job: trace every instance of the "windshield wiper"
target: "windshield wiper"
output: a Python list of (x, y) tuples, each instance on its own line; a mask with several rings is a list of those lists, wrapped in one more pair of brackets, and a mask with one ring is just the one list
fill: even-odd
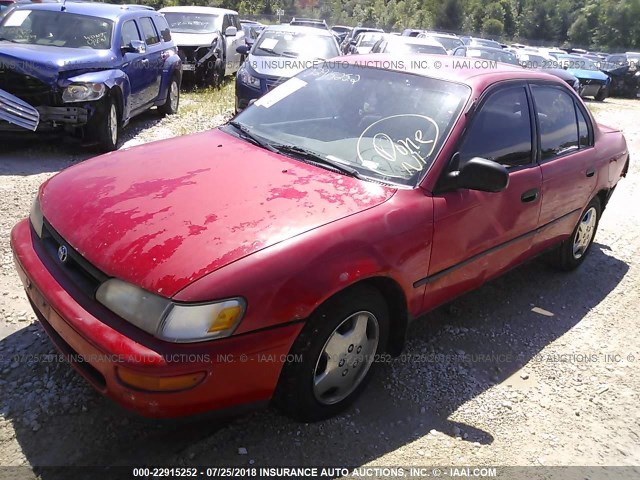
[(277, 150), (269, 143), (252, 133), (251, 129), (244, 124), (237, 121), (232, 120), (226, 124), (233, 127), (239, 131), (241, 138), (247, 140), (256, 145), (273, 152), (277, 152)]
[(354, 168), (335, 160), (330, 159), (323, 155), (303, 147), (287, 144), (279, 144), (266, 141), (253, 133), (250, 128), (240, 122), (232, 120), (226, 124), (233, 127), (239, 131), (242, 138), (256, 145), (275, 153), (294, 155), (294, 157), (314, 163), (327, 166), (344, 174), (357, 178), (362, 178), (360, 172)]
[(291, 53), (287, 52), (278, 52), (276, 51), (272, 48), (268, 48), (257, 46), (256, 49), (259, 50), (278, 56), (282, 56), (290, 58), (297, 58), (297, 55), (292, 55)]
[(333, 169), (352, 177), (361, 178), (360, 172), (354, 168), (320, 154), (311, 150), (299, 146), (283, 144), (271, 144), (271, 147), (277, 151), (284, 154), (291, 154), (298, 158), (322, 165), (328, 166)]

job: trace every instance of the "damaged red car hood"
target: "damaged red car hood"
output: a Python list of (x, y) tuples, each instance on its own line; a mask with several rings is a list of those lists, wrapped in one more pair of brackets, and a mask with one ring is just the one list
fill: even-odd
[(336, 173), (265, 150), (218, 130), (207, 132), (154, 143), (102, 156), (65, 170), (48, 181), (41, 190), (40, 203), (45, 218), (67, 242), (96, 267), (108, 275), (125, 280), (169, 298), (197, 279), (243, 257), (320, 226), (377, 205), (390, 198), (396, 190)]

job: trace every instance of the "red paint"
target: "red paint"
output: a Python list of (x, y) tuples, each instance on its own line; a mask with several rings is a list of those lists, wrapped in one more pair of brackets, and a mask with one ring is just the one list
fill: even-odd
[[(25, 220), (14, 228), (11, 239), (17, 266), (29, 295), (57, 335), (81, 355), (124, 355), (127, 368), (150, 375), (168, 375), (207, 371), (206, 379), (190, 391), (158, 394), (135, 392), (122, 385), (115, 376), (116, 362), (90, 362), (107, 384), (93, 386), (123, 405), (150, 416), (175, 416), (271, 398), (282, 367), (280, 356), (289, 352), (307, 317), (326, 299), (356, 282), (379, 276), (394, 282), (403, 294), (410, 317), (415, 317), (517, 265), (543, 247), (569, 236), (578, 218), (569, 217), (552, 228), (536, 231), (540, 226), (576, 209), (580, 211), (597, 192), (615, 185), (627, 160), (626, 144), (620, 132), (595, 126), (595, 147), (548, 163), (511, 173), (509, 188), (497, 194), (462, 190), (434, 195), (433, 189), (468, 122), (464, 113), (426, 176), (415, 189), (397, 189), (344, 176), (273, 153), (216, 130), (147, 145), (106, 155), (65, 170), (41, 187), (40, 200), (44, 216), (64, 239), (101, 271), (178, 301), (199, 302), (241, 296), (247, 300), (247, 311), (235, 334), (229, 338), (196, 344), (174, 344), (158, 340), (125, 322), (91, 299), (78, 300), (79, 296), (53, 262), (45, 259), (42, 247)], [(442, 69), (432, 74), (466, 83), (473, 89), (471, 103), (490, 85), (514, 76), (555, 81), (553, 76), (502, 66), (494, 72)], [(539, 186), (542, 195), (531, 204), (520, 203), (521, 192)], [(166, 361), (176, 354), (210, 355), (210, 361)], [(247, 362), (220, 362), (220, 356), (247, 354)], [(425, 283), (416, 281), (447, 270), (457, 264), (458, 268)], [(587, 167), (597, 169), (594, 177), (586, 178), (580, 173)], [(259, 362), (260, 354), (277, 360)], [(359, 56), (358, 61), (384, 58)]]

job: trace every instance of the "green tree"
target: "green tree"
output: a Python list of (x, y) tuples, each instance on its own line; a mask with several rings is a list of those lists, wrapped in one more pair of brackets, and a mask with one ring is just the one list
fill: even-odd
[(504, 31), (504, 26), (501, 21), (494, 18), (487, 18), (483, 25), (482, 33), (486, 36), (495, 38), (497, 37), (501, 37)]

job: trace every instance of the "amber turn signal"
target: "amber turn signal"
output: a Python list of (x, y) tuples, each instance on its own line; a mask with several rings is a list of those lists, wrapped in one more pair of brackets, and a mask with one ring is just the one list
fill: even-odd
[(194, 387), (200, 383), (207, 374), (204, 372), (199, 372), (182, 375), (172, 376), (150, 376), (139, 373), (123, 368), (117, 368), (117, 375), (121, 382), (126, 385), (135, 389), (153, 392), (165, 392), (185, 390)]

